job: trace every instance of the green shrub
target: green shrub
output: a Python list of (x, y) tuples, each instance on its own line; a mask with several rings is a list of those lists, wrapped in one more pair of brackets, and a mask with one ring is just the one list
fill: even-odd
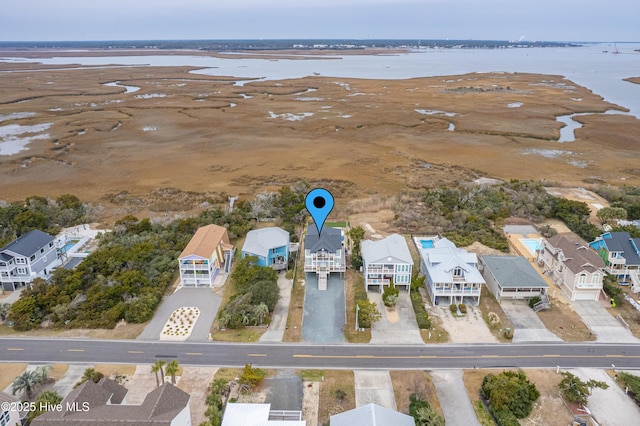
[(539, 296), (535, 296), (535, 297), (530, 298), (528, 302), (529, 307), (533, 309), (535, 305), (536, 304), (541, 301), (541, 298)]
[(603, 289), (607, 294), (615, 303), (618, 307), (622, 306), (625, 302), (624, 293), (617, 281), (616, 277), (614, 275), (606, 274), (603, 280)]
[(617, 378), (624, 386), (628, 388), (630, 394), (635, 400), (637, 404), (640, 404), (640, 377), (628, 373), (622, 372), (617, 373)]
[(432, 329), (432, 323), (429, 317), (429, 315), (424, 306), (424, 303), (421, 294), (417, 291), (413, 291), (410, 296), (416, 317), (417, 323), (420, 329)]
[(458, 305), (459, 310), (464, 316), (467, 312), (467, 309), (466, 304), (462, 303)]
[[(489, 403), (489, 408), (492, 413), (500, 425), (515, 425), (514, 418), (525, 418), (530, 414), (533, 407), (533, 402), (539, 398), (540, 394), (533, 383), (529, 381), (524, 372), (520, 371), (504, 371), (499, 374), (489, 374), (484, 377), (481, 389), (482, 395)], [(513, 417), (502, 413), (504, 412), (512, 413)], [(504, 423), (497, 418), (500, 416)]]
[(450, 304), (450, 309), (451, 313), (455, 316), (456, 314), (457, 316), (458, 308), (456, 304)]
[(392, 307), (396, 306), (398, 300), (399, 294), (399, 289), (392, 285), (385, 288), (383, 292), (382, 298), (384, 305), (388, 307)]

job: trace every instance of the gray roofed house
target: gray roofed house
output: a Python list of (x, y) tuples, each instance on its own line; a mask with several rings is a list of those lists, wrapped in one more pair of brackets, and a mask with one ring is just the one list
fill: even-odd
[[(637, 278), (640, 267), (640, 238), (632, 238), (628, 232), (606, 232), (588, 245), (597, 251), (605, 263), (608, 272), (623, 278), (633, 275), (633, 278)], [(631, 271), (635, 272), (632, 275)]]
[(48, 279), (52, 271), (61, 264), (54, 237), (39, 230), (32, 230), (0, 249), (0, 283), (4, 290), (12, 291), (18, 288), (29, 284), (36, 278)]
[(366, 240), (362, 241), (361, 248), (365, 286), (367, 292), (370, 286), (378, 287), (381, 292), (392, 283), (397, 286), (403, 286), (409, 291), (410, 289), (413, 260), (405, 238), (397, 234), (393, 234), (379, 241)]
[(476, 253), (470, 253), (461, 248), (457, 248), (454, 243), (446, 238), (435, 238), (431, 247), (420, 249), (421, 261), (421, 270), (426, 276), (426, 283), (432, 303), (438, 304), (441, 298), (448, 298), (449, 303), (462, 303), (479, 304), (482, 286), (486, 282), (477, 268), (478, 259)]
[(288, 265), (289, 255), (289, 232), (277, 227), (269, 227), (249, 231), (246, 236), (245, 242), (242, 248), (242, 256), (243, 260), (247, 256), (256, 256), (258, 259), (257, 264), (260, 266), (271, 267), (277, 270), (286, 269)]
[(372, 403), (331, 416), (330, 421), (331, 426), (416, 426), (413, 417), (392, 410)]
[(310, 225), (307, 229), (306, 235), (304, 241), (305, 261), (304, 272), (315, 272), (318, 278), (318, 285), (320, 290), (326, 290), (327, 280), (328, 275), (332, 273), (345, 273), (346, 267), (343, 230), (325, 226), (319, 236), (315, 225)]
[(0, 425), (5, 425), (9, 426), (16, 425), (21, 425), (28, 415), (28, 411), (19, 411), (11, 408), (19, 408), (12, 404), (20, 401), (20, 398), (10, 394), (5, 393), (0, 391), (0, 402), (3, 406), (7, 405), (4, 403), (9, 403), (9, 405), (2, 409), (0, 409)]
[(71, 391), (62, 402), (63, 411), (48, 411), (34, 419), (32, 426), (76, 425), (81, 426), (122, 426), (129, 425), (143, 426), (147, 425), (160, 426), (191, 426), (190, 412), (188, 403), (190, 395), (170, 383), (165, 383), (148, 394), (141, 405), (126, 405), (126, 396), (127, 389), (105, 377), (96, 384), (90, 379)]
[(540, 275), (524, 257), (518, 256), (481, 256), (481, 263), (483, 266), (483, 274), (487, 284), (492, 292), (499, 301), (504, 298), (517, 299), (538, 297), (547, 290), (549, 286)]

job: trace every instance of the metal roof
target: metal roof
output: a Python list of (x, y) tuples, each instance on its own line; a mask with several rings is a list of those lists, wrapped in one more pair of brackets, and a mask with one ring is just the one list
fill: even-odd
[(434, 241), (434, 247), (420, 250), (423, 261), (432, 282), (443, 283), (454, 283), (453, 271), (458, 267), (464, 270), (464, 277), (466, 282), (471, 283), (485, 283), (485, 281), (475, 265), (477, 264), (477, 255), (474, 253), (470, 253), (463, 249), (456, 247), (448, 238), (444, 238)]
[(250, 231), (249, 231), (246, 236), (245, 242), (242, 248), (242, 252), (251, 254), (263, 257), (267, 257), (270, 249), (279, 247), (288, 246), (289, 242), (289, 233), (286, 231), (278, 227), (269, 227)]
[(416, 426), (413, 417), (392, 410), (372, 403), (364, 406), (337, 414), (330, 416), (330, 422), (331, 426)]
[(365, 264), (384, 263), (397, 263), (414, 264), (405, 238), (397, 234), (392, 234), (381, 240), (376, 241), (368, 240), (362, 241), (361, 246), (362, 257)]
[(5, 246), (0, 251), (8, 251), (27, 257), (32, 255), (42, 248), (46, 246), (56, 238), (40, 230), (32, 230)]
[(181, 259), (190, 255), (195, 255), (206, 259), (210, 258), (219, 245), (229, 245), (229, 239), (226, 227), (224, 227), (212, 224), (198, 228), (198, 229), (178, 258)]
[(631, 237), (628, 232), (609, 232), (610, 238), (606, 238), (604, 233), (602, 240), (606, 245), (608, 252), (622, 252), (622, 256), (626, 261), (626, 265), (640, 265), (640, 256), (632, 244)]

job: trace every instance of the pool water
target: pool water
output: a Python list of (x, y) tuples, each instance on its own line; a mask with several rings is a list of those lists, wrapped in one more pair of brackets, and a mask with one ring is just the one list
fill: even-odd
[(423, 249), (433, 248), (433, 240), (429, 239), (430, 240), (420, 240), (420, 243)]
[(537, 251), (542, 249), (542, 247), (540, 243), (540, 240), (536, 239), (520, 239), (521, 242), (533, 256), (536, 256), (537, 252)]
[(73, 246), (77, 244), (79, 240), (72, 240), (70, 241), (69, 241), (62, 247), (61, 252), (63, 253), (67, 253)]

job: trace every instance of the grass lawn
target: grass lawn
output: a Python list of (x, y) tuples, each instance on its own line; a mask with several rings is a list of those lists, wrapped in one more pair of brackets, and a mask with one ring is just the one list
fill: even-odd
[(355, 408), (355, 394), (354, 375), (352, 371), (342, 370), (325, 370), (321, 372), (325, 379), (320, 382), (319, 397), (319, 402), (318, 425), (328, 424), (331, 415), (340, 413)]
[(14, 379), (22, 373), (26, 369), (27, 365), (26, 363), (14, 363), (8, 364), (0, 363), (0, 390), (4, 389), (12, 383)]
[(133, 376), (136, 369), (136, 365), (122, 364), (96, 364), (94, 369), (102, 373), (107, 377), (113, 377), (117, 375), (122, 375)]
[[(507, 327), (511, 329), (513, 334), (513, 326), (494, 296), (486, 286), (482, 286), (480, 303), (479, 307), (482, 313), (482, 316), (489, 329), (500, 342), (510, 342), (511, 339), (505, 338), (504, 331)], [(490, 313), (494, 313), (499, 318), (499, 322), (490, 322)]]
[(214, 341), (232, 342), (257, 342), (263, 334), (267, 331), (267, 327), (246, 327), (248, 328), (216, 330), (215, 334), (211, 333)]

